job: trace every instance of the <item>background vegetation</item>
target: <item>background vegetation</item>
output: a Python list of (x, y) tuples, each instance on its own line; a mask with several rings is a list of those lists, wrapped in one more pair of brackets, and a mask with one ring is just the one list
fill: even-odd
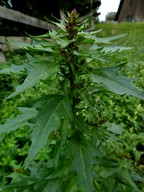
[[(121, 159), (121, 162), (131, 162), (135, 168), (139, 172), (141, 176), (144, 176), (144, 135), (143, 131), (144, 127), (144, 102), (136, 98), (128, 96), (120, 96), (98, 93), (97, 102), (95, 106), (98, 110), (96, 111), (94, 120), (97, 126), (103, 125), (105, 121), (109, 120), (109, 122), (115, 122), (122, 125), (125, 130), (123, 133), (117, 132), (121, 141), (121, 145), (114, 146), (113, 142), (113, 138), (105, 138), (104, 144), (109, 146), (109, 154), (114, 153), (113, 158), (117, 158)], [(108, 24), (97, 24), (95, 29), (104, 29), (100, 34), (102, 36), (110, 36), (127, 32), (129, 34), (118, 41), (118, 45), (134, 47), (132, 50), (120, 53), (117, 54), (110, 65), (114, 65), (121, 60), (128, 62), (128, 63), (123, 70), (123, 74), (133, 78), (138, 78), (137, 84), (142, 90), (144, 87), (144, 57), (143, 53), (144, 49), (144, 45), (143, 41), (144, 35), (143, 31), (144, 23), (134, 23)], [(25, 171), (22, 162), (25, 158), (30, 145), (30, 138), (26, 136), (30, 129), (22, 128), (15, 132), (0, 136), (0, 174), (0, 186), (5, 184), (15, 178), (20, 173), (25, 173)], [(6, 119), (9, 115), (14, 116), (17, 114), (16, 106), (24, 106), (29, 104), (37, 97), (49, 92), (56, 92), (56, 87), (51, 90), (47, 89), (45, 82), (41, 82), (37, 87), (30, 90), (13, 99), (9, 100), (3, 99), (13, 91), (13, 87), (23, 81), (23, 77), (16, 75), (11, 76), (7, 75), (0, 75), (0, 85), (1, 89), (0, 98), (0, 123), (4, 123)], [(17, 54), (13, 52), (9, 52), (7, 55), (8, 62), (4, 63), (1, 67), (2, 68), (13, 63), (18, 65), (26, 59), (23, 53)], [(46, 160), (45, 151), (42, 150), (36, 158), (42, 162)], [(101, 175), (102, 179), (108, 177), (110, 173), (111, 175), (113, 170), (107, 170), (107, 172), (101, 170)], [(144, 184), (140, 184), (139, 188), (143, 191), (144, 189)], [(86, 116), (87, 120), (92, 117)], [(122, 191), (126, 191), (123, 188)]]

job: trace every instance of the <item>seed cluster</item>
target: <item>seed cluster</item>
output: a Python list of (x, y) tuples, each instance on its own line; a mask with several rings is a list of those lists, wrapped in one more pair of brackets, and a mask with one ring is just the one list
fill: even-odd
[(74, 37), (77, 33), (78, 32), (76, 28), (77, 26), (79, 14), (78, 15), (76, 9), (74, 9), (70, 14), (68, 18), (68, 21), (66, 23), (66, 28), (68, 35), (69, 33), (68, 37), (69, 39), (73, 39)]

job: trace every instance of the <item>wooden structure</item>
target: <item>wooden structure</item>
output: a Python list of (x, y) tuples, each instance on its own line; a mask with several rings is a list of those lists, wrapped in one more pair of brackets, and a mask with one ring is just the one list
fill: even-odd
[(34, 17), (29, 16), (22, 13), (21, 12), (12, 10), (5, 7), (0, 6), (0, 17), (6, 19), (21, 23), (32, 26), (40, 28), (49, 30), (52, 29), (56, 29), (56, 27), (54, 25), (50, 24), (49, 23), (42, 20), (38, 19)]
[(115, 19), (115, 20), (119, 22), (126, 21), (132, 22), (133, 20), (133, 22), (140, 21), (144, 21), (144, 0), (121, 0), (119, 6)]
[[(13, 22), (17, 22), (28, 25), (39, 28), (47, 30), (57, 29), (57, 27), (47, 22), (34, 17), (29, 16), (22, 13), (21, 12), (12, 10), (5, 7), (0, 6), (0, 18), (1, 18), (13, 21)], [(23, 37), (8, 37), (0, 36), (0, 63), (4, 61), (5, 61), (5, 57), (3, 51), (7, 51), (9, 49), (15, 49), (17, 48), (13, 46), (9, 46), (6, 42), (6, 40), (7, 38), (13, 41), (22, 42), (29, 42), (30, 40), (29, 38)]]

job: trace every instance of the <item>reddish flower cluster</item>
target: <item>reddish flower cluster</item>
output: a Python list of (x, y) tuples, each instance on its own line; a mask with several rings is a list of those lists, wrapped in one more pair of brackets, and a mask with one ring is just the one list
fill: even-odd
[(69, 18), (68, 16), (68, 21), (66, 23), (66, 28), (68, 35), (69, 33), (68, 37), (69, 39), (73, 39), (73, 38), (77, 33), (78, 32), (76, 28), (77, 26), (78, 21), (77, 21), (79, 14), (78, 15), (76, 9), (74, 9), (70, 14)]

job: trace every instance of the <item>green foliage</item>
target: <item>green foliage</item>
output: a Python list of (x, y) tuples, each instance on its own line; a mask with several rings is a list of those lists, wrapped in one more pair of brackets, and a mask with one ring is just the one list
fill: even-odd
[(105, 20), (108, 21), (114, 21), (115, 20), (116, 12), (108, 12), (106, 15)]
[[(126, 102), (131, 102), (136, 103), (144, 98), (144, 92), (134, 85), (134, 79), (128, 78), (119, 73), (121, 69), (126, 64), (113, 62), (114, 56), (120, 54), (119, 52), (130, 48), (115, 46), (108, 46), (112, 41), (126, 35), (118, 35), (107, 38), (98, 37), (99, 30), (92, 32), (85, 32), (88, 21), (81, 23), (77, 21), (78, 15), (74, 9), (63, 22), (55, 23), (59, 27), (59, 31), (52, 31), (45, 35), (33, 37), (33, 45), (21, 45), (32, 54), (27, 54), (28, 60), (20, 66), (13, 65), (9, 68), (0, 70), (0, 74), (8, 74), (12, 73), (28, 75), (21, 85), (17, 86), (15, 92), (9, 95), (8, 99), (20, 94), (26, 96), (30, 91), (34, 94), (36, 93), (35, 89), (38, 89), (38, 93), (34, 97), (35, 101), (31, 100), (22, 107), (18, 108), (16, 114), (0, 126), (0, 132), (4, 138), (6, 132), (9, 134), (19, 128), (16, 132), (24, 130), (28, 141), (23, 146), (21, 152), (24, 162), (12, 173), (8, 175), (7, 170), (3, 170), (9, 180), (2, 178), (1, 190), (6, 191), (23, 191), (27, 192), (32, 191), (67, 192), (90, 192), (97, 191), (110, 192), (114, 191), (127, 192), (138, 192), (143, 190), (143, 174), (140, 168), (133, 165), (140, 160), (142, 155), (141, 150), (138, 150), (138, 145), (142, 147), (144, 144), (144, 133), (136, 134), (133, 127), (137, 125), (137, 131), (141, 127), (128, 118), (124, 106)], [(46, 55), (36, 59), (34, 54), (45, 52)], [(133, 98), (129, 101), (127, 96), (135, 96), (139, 99)], [(41, 92), (41, 86), (46, 86), (46, 91)], [(143, 113), (141, 105), (136, 109)], [(127, 131), (125, 126), (124, 121), (129, 125)], [(12, 153), (16, 155), (17, 146)], [(128, 111), (132, 113), (131, 105), (128, 109)], [(120, 106), (119, 101), (122, 106), (120, 109), (115, 107)], [(16, 144), (14, 139), (12, 145)], [(29, 149), (28, 156), (25, 155)], [(29, 147), (30, 139), (32, 143)], [(137, 118), (141, 119), (140, 114)]]
[(94, 73), (92, 75), (92, 80), (93, 82), (102, 83), (104, 84), (104, 88), (105, 88), (110, 91), (121, 95), (125, 94), (130, 95), (132, 95), (141, 99), (143, 99), (144, 97), (144, 93), (142, 92), (137, 88), (135, 86), (133, 83), (133, 80), (127, 78), (120, 75), (119, 75), (118, 71), (125, 65), (122, 64), (115, 67), (108, 67), (99, 69)]
[(68, 101), (66, 99), (63, 95), (48, 95), (45, 97), (40, 99), (34, 106), (37, 110), (38, 107), (39, 113), (39, 114), (35, 120), (35, 129), (33, 129), (32, 136), (32, 142), (31, 149), (30, 149), (26, 164), (27, 167), (33, 159), (40, 150), (47, 144), (47, 140), (49, 136), (52, 132), (57, 131), (60, 125), (60, 119), (63, 117), (72, 119), (72, 115), (71, 108)]

